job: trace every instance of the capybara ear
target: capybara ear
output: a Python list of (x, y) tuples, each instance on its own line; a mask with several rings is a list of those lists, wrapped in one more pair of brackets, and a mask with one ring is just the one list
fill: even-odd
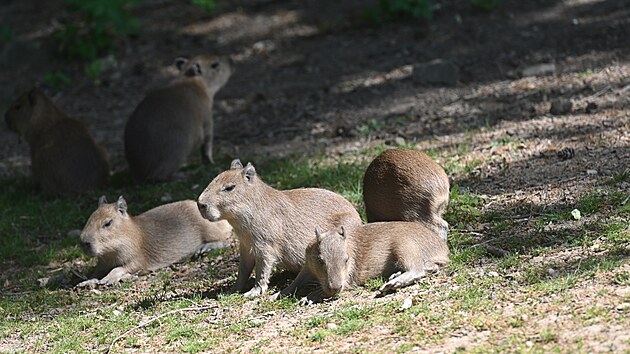
[(125, 215), (127, 211), (127, 203), (121, 194), (117, 202), (117, 208), (121, 215)]
[(231, 163), (230, 169), (244, 168), (240, 160), (238, 159), (234, 159)]
[(343, 239), (345, 240), (346, 236), (345, 227), (342, 225), (340, 228), (340, 230), (339, 234), (342, 238)]
[(184, 57), (177, 57), (174, 62), (174, 66), (180, 71), (182, 71), (183, 68), (186, 63), (188, 63), (189, 59)]
[(102, 205), (106, 204), (107, 202), (106, 196), (104, 195), (103, 195), (99, 198), (98, 203), (99, 208)]
[(243, 176), (251, 183), (253, 180), (256, 174), (256, 172), (254, 167), (249, 161), (247, 165), (243, 170)]

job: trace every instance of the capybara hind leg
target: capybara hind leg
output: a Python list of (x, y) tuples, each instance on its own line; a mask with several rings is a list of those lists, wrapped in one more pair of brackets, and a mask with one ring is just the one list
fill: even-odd
[(426, 274), (424, 270), (419, 271), (417, 270), (411, 270), (403, 273), (391, 279), (380, 288), (380, 292), (385, 292), (393, 290), (398, 288), (407, 286), (421, 278)]

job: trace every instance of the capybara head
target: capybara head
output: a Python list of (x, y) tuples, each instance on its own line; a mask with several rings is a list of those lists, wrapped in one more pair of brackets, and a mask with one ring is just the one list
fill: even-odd
[(232, 73), (232, 68), (231, 61), (228, 57), (224, 57), (204, 55), (205, 56), (197, 56), (190, 59), (182, 57), (177, 58), (174, 64), (181, 74), (187, 77), (202, 77), (207, 84), (210, 91), (215, 92), (219, 90), (228, 80)]
[(343, 225), (340, 230), (330, 230), (323, 233), (316, 229), (316, 242), (307, 248), (306, 253), (306, 266), (317, 279), (321, 283), (324, 297), (331, 297), (342, 291), (344, 286), (347, 282), (347, 278), (350, 272), (349, 265), (349, 256), (346, 247), (346, 234)]
[(202, 216), (211, 221), (217, 221), (223, 219), (231, 219), (238, 215), (246, 215), (251, 208), (256, 207), (257, 203), (265, 202), (258, 199), (261, 182), (257, 176), (254, 166), (250, 163), (243, 167), (241, 161), (237, 159), (232, 161), (230, 169), (223, 172), (214, 178), (198, 198), (198, 207)]
[(6, 123), (8, 128), (22, 135), (27, 135), (31, 127), (36, 127), (47, 118), (46, 110), (49, 108), (48, 99), (39, 89), (34, 88), (23, 94), (16, 100), (12, 104), (5, 114)]
[(80, 237), (82, 250), (87, 255), (93, 257), (99, 257), (117, 253), (121, 248), (126, 247), (130, 239), (128, 233), (129, 216), (127, 212), (127, 204), (124, 198), (120, 196), (117, 202), (108, 204), (104, 195), (99, 200), (98, 207), (91, 215), (83, 229)]

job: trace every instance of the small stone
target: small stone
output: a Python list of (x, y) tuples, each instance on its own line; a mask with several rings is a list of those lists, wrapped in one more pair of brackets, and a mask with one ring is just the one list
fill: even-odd
[(404, 138), (400, 137), (396, 137), (394, 140), (394, 143), (399, 146), (405, 145), (406, 142)]
[(43, 277), (45, 278), (41, 278), (37, 279), (38, 283), (40, 287), (46, 287), (48, 285), (50, 278), (48, 277)]
[(528, 340), (529, 341), (525, 341), (527, 342), (525, 343), (527, 347), (531, 347), (529, 348), (533, 347), (534, 343), (533, 342)]
[(586, 172), (587, 175), (597, 175), (598, 173), (598, 171), (593, 169), (587, 169)]
[(630, 297), (630, 286), (622, 288), (615, 290), (614, 294), (620, 297)]
[(585, 111), (588, 115), (589, 114), (595, 111), (598, 107), (598, 105), (596, 103), (592, 102), (588, 102), (587, 106), (585, 107)]
[(405, 299), (400, 307), (400, 310), (403, 311), (410, 308), (413, 304), (413, 300), (411, 296), (410, 296)]
[(113, 310), (112, 312), (114, 316), (119, 316), (123, 313), (121, 311), (117, 310)]
[(331, 322), (326, 325), (327, 329), (334, 330), (338, 328), (338, 325), (334, 323)]
[(547, 272), (550, 276), (554, 276), (557, 275), (557, 271), (555, 269), (551, 268), (550, 267), (547, 271)]
[(412, 77), (414, 82), (422, 84), (434, 84), (452, 86), (456, 85), (456, 84), (459, 79), (459, 68), (454, 63), (440, 59), (436, 59), (427, 63), (417, 64), (413, 66), (413, 72)]
[(630, 303), (622, 303), (618, 305), (617, 305), (615, 309), (618, 311), (622, 312), (626, 312), (630, 310)]
[(579, 209), (575, 209), (571, 211), (571, 213), (572, 217), (576, 220), (580, 220), (582, 216), (581, 217), (581, 213)]
[(169, 193), (164, 194), (160, 199), (163, 202), (169, 202), (173, 200), (173, 198), (171, 194)]
[(499, 276), (498, 272), (494, 271), (490, 271), (492, 272), (488, 272), (488, 276), (491, 277), (497, 277)]
[(72, 229), (74, 230), (70, 230), (67, 234), (68, 237), (74, 237), (72, 238), (79, 237), (80, 237), (81, 233), (82, 230), (78, 229)]
[(554, 99), (551, 103), (550, 112), (553, 115), (561, 115), (569, 113), (572, 111), (573, 105), (572, 101), (566, 99), (560, 98), (556, 98), (558, 99)]
[(554, 74), (556, 72), (556, 68), (555, 64), (551, 63), (542, 63), (544, 64), (539, 64), (526, 67), (521, 72), (522, 77), (541, 76), (550, 74)]

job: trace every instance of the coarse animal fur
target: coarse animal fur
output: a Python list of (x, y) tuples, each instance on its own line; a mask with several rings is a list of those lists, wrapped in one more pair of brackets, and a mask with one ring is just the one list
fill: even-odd
[[(198, 198), (199, 209), (204, 218), (212, 221), (226, 220), (231, 224), (238, 239), (240, 252), (238, 277), (234, 290), (243, 292), (252, 271), (255, 267), (256, 279), (254, 287), (244, 295), (249, 296), (257, 296), (265, 292), (274, 266), (279, 265), (291, 271), (298, 272), (303, 266), (306, 247), (315, 240), (314, 229), (318, 227), (326, 229), (361, 224), (360, 216), (351, 203), (341, 196), (328, 190), (316, 188), (304, 188), (280, 191), (268, 186), (259, 178), (253, 165), (249, 163), (244, 168), (239, 160), (234, 160), (230, 169), (219, 174), (208, 186)], [(346, 216), (342, 219), (338, 218), (340, 213)]]
[(116, 203), (107, 203), (104, 196), (99, 201), (99, 206), (91, 215), (81, 233), (81, 246), (85, 254), (97, 258), (97, 264), (93, 279), (88, 280), (78, 285), (105, 284), (110, 285), (136, 272), (155, 270), (179, 261), (195, 253), (200, 253), (216, 248), (229, 247), (232, 229), (227, 222), (209, 222), (200, 216), (195, 202), (190, 200), (180, 201), (159, 206), (134, 217), (127, 212), (127, 203), (121, 195)]
[(428, 156), (420, 151), (405, 149), (390, 149), (385, 151), (373, 160), (366, 170), (363, 181), (363, 194), (368, 222), (389, 221), (411, 221), (424, 222), (428, 226), (432, 228), (446, 241), (449, 227), (447, 222), (442, 218), (447, 206), (449, 198), (449, 181), (444, 169)]
[(136, 182), (169, 180), (176, 171), (185, 163), (192, 153), (201, 149), (201, 154), (204, 162), (210, 162), (214, 159), (212, 154), (213, 134), (213, 117), (212, 112), (214, 96), (227, 82), (233, 70), (229, 57), (198, 56), (191, 59), (179, 58), (174, 62), (181, 75), (165, 87), (148, 93), (132, 114), (126, 125), (124, 135), (125, 153), (132, 176)]
[(69, 117), (60, 109), (42, 92), (36, 87), (19, 97), (11, 106), (5, 115), (8, 128), (20, 134), (27, 142), (30, 148), (32, 176), (36, 185), (43, 193), (52, 195), (65, 194), (74, 194), (100, 188), (105, 186), (109, 177), (109, 166), (107, 157), (103, 148), (97, 145), (84, 125), (78, 121)]
[(364, 284), (367, 280), (382, 276), (390, 280), (379, 289), (383, 292), (406, 286), (421, 278), (426, 272), (434, 271), (449, 264), (447, 243), (430, 228), (419, 222), (393, 222), (371, 223), (348, 228), (332, 229), (322, 233), (315, 231), (316, 241), (307, 248), (305, 265), (293, 284), (277, 297), (282, 297), (299, 289), (303, 284), (297, 280), (301, 278), (317, 278), (321, 287), (308, 296), (314, 301), (319, 301), (324, 297), (331, 297), (343, 290)]

